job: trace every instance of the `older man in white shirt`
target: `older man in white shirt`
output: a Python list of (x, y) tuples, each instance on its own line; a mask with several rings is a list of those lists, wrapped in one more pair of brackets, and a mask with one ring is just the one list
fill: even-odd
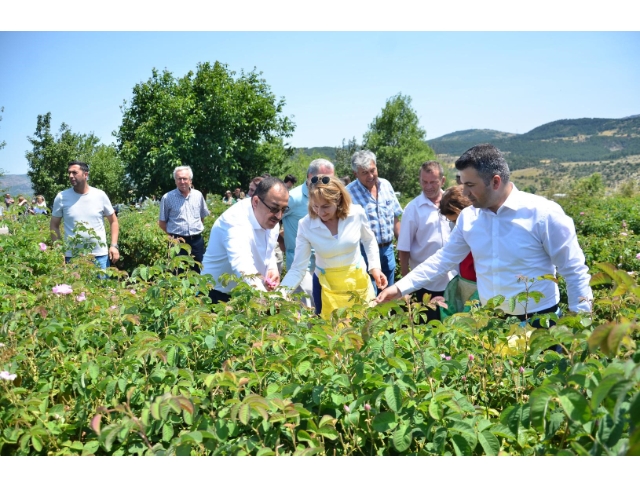
[(238, 284), (234, 281), (224, 285), (220, 282), (220, 276), (227, 274), (243, 278), (246, 282), (260, 290), (271, 290), (279, 285), (280, 280), (275, 253), (280, 221), (288, 208), (289, 193), (283, 182), (279, 178), (269, 177), (263, 179), (257, 186), (252, 197), (242, 200), (225, 211), (213, 225), (203, 261), (203, 274), (212, 275), (216, 281), (214, 288), (209, 294), (213, 304), (230, 300), (230, 292)]
[(395, 285), (384, 291), (377, 298), (378, 302), (388, 301), (427, 285), (432, 279), (455, 268), (471, 250), (475, 263), (480, 301), (483, 305), (492, 297), (502, 294), (506, 299), (500, 306), (508, 315), (514, 315), (523, 321), (535, 314), (551, 313), (558, 310), (559, 292), (557, 284), (551, 280), (536, 281), (530, 289), (545, 296), (537, 302), (531, 298), (524, 302), (515, 302), (515, 309), (510, 308), (510, 299), (526, 289), (521, 277), (533, 278), (560, 273), (566, 281), (570, 311), (590, 311), (593, 297), (589, 284), (590, 278), (583, 253), (578, 243), (572, 219), (567, 216), (559, 205), (542, 197), (519, 191), (509, 179), (509, 169), (500, 151), (490, 144), (482, 144), (469, 149), (456, 162), (456, 168), (459, 172), (465, 195), (471, 200), (474, 206), (463, 209), (449, 240), (442, 249), (417, 267)]
[[(427, 161), (421, 165), (419, 177), (422, 192), (408, 204), (404, 210), (397, 246), (402, 275), (409, 275), (409, 268), (413, 269), (433, 255), (446, 244), (450, 235), (450, 222), (440, 214), (439, 206), (443, 193), (442, 189), (446, 180), (442, 166), (438, 161)], [(428, 293), (431, 297), (442, 296), (450, 280), (458, 273), (453, 271), (439, 276), (431, 281), (428, 288), (419, 289), (413, 294), (416, 300), (421, 303), (424, 295)], [(440, 319), (440, 310), (436, 309), (427, 309), (427, 320)]]

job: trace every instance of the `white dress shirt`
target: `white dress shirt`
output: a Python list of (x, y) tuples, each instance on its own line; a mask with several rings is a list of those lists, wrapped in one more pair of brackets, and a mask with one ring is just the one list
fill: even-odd
[(311, 219), (308, 214), (299, 221), (294, 262), (280, 285), (294, 289), (299, 285), (305, 274), (311, 254), (311, 248), (315, 249), (316, 267), (315, 273), (319, 276), (323, 269), (354, 265), (360, 263), (364, 264), (360, 251), (360, 242), (363, 243), (369, 264), (369, 271), (376, 268), (380, 269), (380, 258), (376, 238), (369, 225), (368, 220), (362, 207), (356, 204), (351, 204), (349, 213), (345, 219), (339, 219), (337, 236), (333, 236), (330, 231), (320, 218)]
[[(409, 265), (412, 270), (433, 255), (448, 241), (451, 232), (449, 222), (439, 211), (439, 206), (434, 203), (422, 193), (407, 204), (404, 210), (396, 249), (409, 253)], [(433, 291), (444, 291), (448, 283), (458, 272), (452, 271), (430, 280), (428, 290)]]
[(537, 304), (531, 297), (524, 308), (524, 303), (517, 303), (514, 310), (510, 310), (509, 299), (525, 291), (525, 284), (517, 281), (519, 276), (533, 278), (548, 274), (555, 275), (557, 271), (566, 280), (570, 311), (590, 311), (590, 303), (579, 298), (593, 299), (588, 271), (583, 253), (578, 243), (573, 220), (567, 216), (559, 205), (542, 197), (519, 191), (514, 185), (510, 194), (496, 214), (488, 209), (465, 208), (460, 214), (447, 244), (433, 256), (421, 264), (396, 284), (403, 295), (426, 286), (431, 279), (455, 267), (472, 251), (476, 269), (479, 297), (482, 304), (498, 294), (506, 297), (500, 307), (507, 313), (517, 315), (530, 314), (557, 304), (559, 300), (559, 291), (556, 283), (549, 280), (534, 281), (529, 290), (541, 292), (544, 296)]
[[(207, 248), (203, 258), (203, 269), (202, 274), (210, 274), (217, 280), (224, 273), (240, 277), (245, 275), (260, 274), (265, 277), (268, 269), (277, 269), (275, 249), (279, 232), (279, 224), (272, 229), (263, 229), (255, 218), (254, 211), (251, 205), (251, 198), (247, 198), (233, 205), (218, 218), (212, 227)], [(228, 294), (237, 284), (230, 281), (226, 287), (217, 281), (214, 289)], [(261, 290), (266, 290), (260, 278), (244, 279), (249, 284)]]

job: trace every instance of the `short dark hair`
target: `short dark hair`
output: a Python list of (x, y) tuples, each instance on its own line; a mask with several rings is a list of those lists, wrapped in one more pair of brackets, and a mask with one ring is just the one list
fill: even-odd
[(441, 164), (437, 161), (433, 160), (430, 160), (422, 163), (420, 170), (429, 173), (433, 173), (437, 171), (440, 179), (444, 176), (444, 170)]
[(284, 179), (284, 183), (286, 183), (290, 182), (295, 185), (297, 182), (297, 177), (291, 174), (287, 174)]
[(280, 185), (286, 192), (287, 188), (282, 180), (276, 177), (265, 177), (258, 183), (255, 192), (254, 190), (253, 196), (257, 196), (262, 199), (264, 199), (269, 191), (274, 187)]
[(72, 166), (73, 165), (78, 165), (83, 172), (88, 173), (89, 173), (89, 165), (84, 162), (79, 161), (75, 160), (68, 163), (68, 168)]
[(501, 152), (494, 146), (490, 144), (481, 144), (468, 149), (455, 163), (456, 170), (462, 170), (470, 167), (476, 169), (479, 175), (483, 180), (485, 185), (489, 185), (493, 176), (499, 175), (503, 183), (509, 182), (510, 172), (507, 164)]

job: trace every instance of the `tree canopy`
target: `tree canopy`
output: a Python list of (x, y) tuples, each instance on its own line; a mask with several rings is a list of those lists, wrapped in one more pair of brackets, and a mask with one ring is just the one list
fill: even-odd
[(27, 137), (33, 148), (26, 155), (30, 169), (28, 173), (34, 192), (43, 195), (48, 204), (52, 205), (54, 199), (58, 192), (70, 187), (67, 172), (68, 163), (74, 160), (79, 160), (87, 163), (90, 167), (89, 177), (90, 185), (105, 191), (113, 203), (124, 201), (129, 188), (125, 181), (124, 168), (117, 156), (115, 147), (101, 144), (99, 138), (92, 134), (87, 135), (72, 132), (69, 126), (63, 122), (56, 137), (51, 132), (51, 112), (44, 115), (38, 115), (36, 130), (33, 137)]
[(122, 124), (116, 134), (119, 153), (125, 164), (128, 176), (139, 194), (161, 194), (176, 187), (171, 175), (174, 168), (181, 165), (190, 165), (194, 173), (194, 186), (205, 193), (212, 192), (222, 193), (227, 189), (241, 185), (246, 187), (251, 179), (271, 168), (281, 166), (293, 151), (286, 148), (283, 139), (291, 135), (296, 125), (282, 113), (285, 104), (284, 97), (277, 101), (266, 82), (255, 69), (249, 73), (242, 71), (238, 77), (224, 63), (198, 63), (195, 74), (191, 71), (182, 78), (176, 78), (167, 69), (161, 73), (154, 69), (149, 80), (134, 86), (132, 100), (124, 103)]
[(419, 117), (411, 105), (411, 98), (400, 93), (387, 100), (381, 114), (375, 117), (368, 130), (363, 136), (362, 147), (376, 153), (378, 171), (379, 175), (389, 180), (396, 191), (409, 195), (417, 195), (421, 191), (419, 183), (419, 169), (421, 164), (426, 161), (435, 158), (435, 154), (426, 141), (426, 131), (419, 126)]

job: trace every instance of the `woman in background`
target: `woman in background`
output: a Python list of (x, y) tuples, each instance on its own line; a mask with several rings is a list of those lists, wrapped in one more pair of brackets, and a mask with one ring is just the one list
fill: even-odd
[[(444, 298), (447, 308), (440, 307), (441, 320), (456, 313), (469, 311), (470, 307), (465, 306), (465, 302), (479, 299), (477, 291), (476, 274), (472, 255), (470, 252), (465, 259), (460, 263), (458, 275), (451, 280), (445, 289)], [(463, 195), (463, 188), (461, 184), (447, 189), (441, 198), (439, 210), (441, 214), (451, 222), (453, 228), (461, 211), (465, 208), (472, 205), (471, 201)]]

